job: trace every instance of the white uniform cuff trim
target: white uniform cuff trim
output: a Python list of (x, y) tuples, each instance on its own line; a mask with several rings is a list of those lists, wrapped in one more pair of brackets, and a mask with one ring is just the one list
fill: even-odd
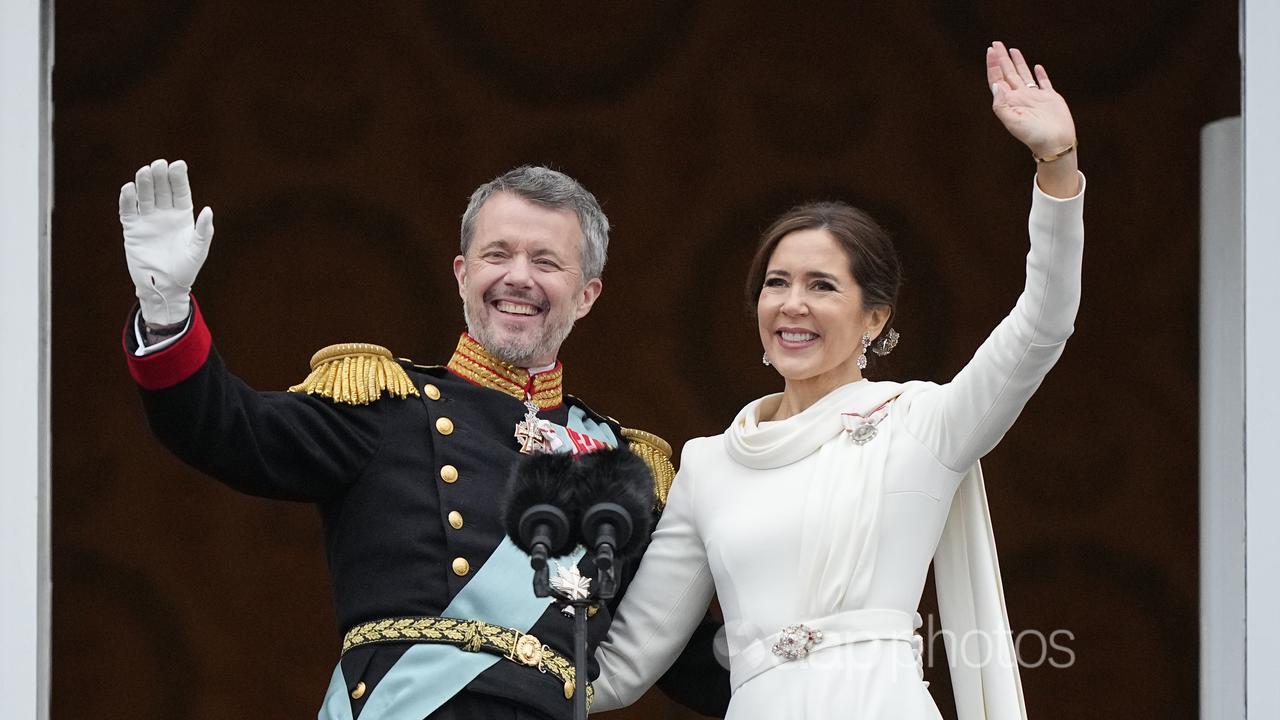
[(145, 339), (144, 327), (140, 312), (134, 315), (133, 325), (138, 347), (134, 354), (139, 357), (145, 356), (162, 350), (172, 345), (185, 336), (191, 326), (193, 315), (189, 315), (180, 333), (147, 347)]

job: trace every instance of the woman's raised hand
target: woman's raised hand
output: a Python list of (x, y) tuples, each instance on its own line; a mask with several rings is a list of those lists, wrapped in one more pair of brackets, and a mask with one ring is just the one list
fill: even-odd
[(1076, 154), (1074, 150), (1077, 140), (1075, 126), (1066, 101), (1055, 90), (1043, 65), (1029, 67), (1019, 49), (1008, 49), (1002, 42), (996, 41), (986, 51), (987, 82), (993, 93), (992, 111), (1013, 136), (1027, 146), (1039, 162), (1038, 181), (1043, 190), (1058, 197), (1069, 197), (1078, 191)]
[(987, 82), (994, 95), (992, 109), (1010, 133), (1029, 148), (1036, 157), (1051, 157), (1073, 144), (1076, 140), (1074, 124), (1066, 102), (1054, 89), (1047, 73), (1042, 64), (1029, 67), (1019, 49), (1007, 49), (1003, 43), (996, 41), (986, 51)]

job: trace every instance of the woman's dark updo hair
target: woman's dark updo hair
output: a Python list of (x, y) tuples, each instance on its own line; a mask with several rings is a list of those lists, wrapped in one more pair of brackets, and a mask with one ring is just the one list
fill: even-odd
[(828, 231), (848, 257), (851, 274), (860, 287), (864, 309), (886, 305), (889, 310), (889, 321), (893, 319), (901, 283), (901, 266), (893, 243), (887, 232), (865, 212), (841, 202), (814, 202), (798, 206), (783, 214), (768, 227), (762, 235), (747, 276), (746, 295), (747, 305), (754, 314), (772, 255), (780, 241), (789, 234), (800, 230), (819, 229)]

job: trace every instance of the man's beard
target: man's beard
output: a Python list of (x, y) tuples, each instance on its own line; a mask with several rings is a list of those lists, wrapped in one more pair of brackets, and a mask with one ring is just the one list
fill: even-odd
[[(573, 329), (575, 320), (571, 312), (566, 312), (563, 319), (548, 315), (543, 333), (538, 337), (531, 339), (515, 337), (502, 339), (491, 323), (486, 324), (481, 317), (477, 317), (476, 308), (464, 297), (463, 304), (464, 314), (469, 334), (499, 360), (518, 367), (529, 368), (536, 358), (550, 357), (554, 359), (560, 346)], [(484, 302), (483, 307), (488, 309), (490, 319), (497, 311)]]

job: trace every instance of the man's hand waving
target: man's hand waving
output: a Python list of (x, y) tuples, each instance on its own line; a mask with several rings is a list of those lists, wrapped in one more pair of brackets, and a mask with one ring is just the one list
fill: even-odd
[(149, 326), (167, 326), (185, 322), (190, 313), (189, 293), (208, 252), (214, 232), (212, 209), (206, 206), (193, 220), (193, 205), (186, 164), (180, 160), (170, 164), (163, 158), (137, 170), (134, 182), (127, 183), (120, 189), (119, 206), (127, 262), (140, 304), (143, 318)]

